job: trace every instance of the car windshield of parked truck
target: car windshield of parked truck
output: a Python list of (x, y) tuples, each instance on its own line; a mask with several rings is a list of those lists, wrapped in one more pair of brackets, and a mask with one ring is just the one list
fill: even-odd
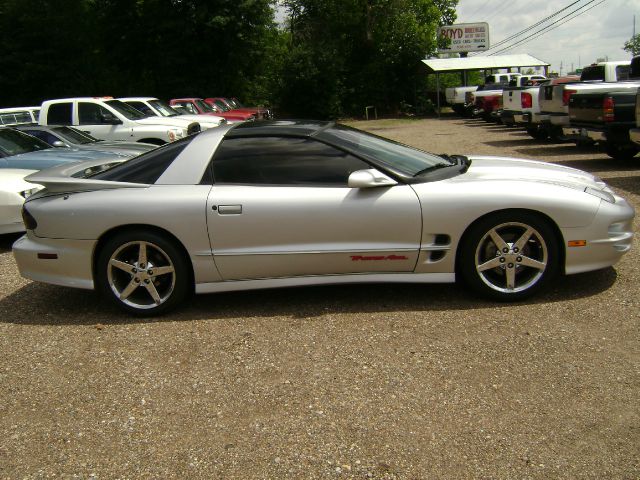
[(222, 101), (217, 99), (213, 101), (216, 106), (222, 111), (225, 112), (230, 110), (230, 108)]
[(65, 126), (59, 126), (57, 127), (52, 127), (52, 131), (58, 135), (62, 137), (68, 141), (73, 144), (82, 144), (80, 145), (95, 143), (100, 141), (88, 134), (82, 132), (76, 129)]
[(161, 100), (149, 100), (149, 104), (159, 112), (161, 116), (166, 117), (171, 117), (180, 115), (180, 113), (178, 112), (167, 103)]
[(194, 101), (200, 110), (204, 112), (211, 113), (216, 113), (217, 111), (211, 106), (202, 100), (196, 100)]
[(145, 114), (121, 101), (117, 100), (109, 100), (105, 102), (105, 103), (112, 108), (130, 120), (138, 120), (143, 119), (148, 117)]
[(382, 164), (395, 171), (412, 177), (439, 168), (452, 166), (457, 164), (445, 156), (440, 156), (425, 152), (391, 140), (342, 125), (337, 124), (321, 133), (318, 138), (327, 137), (328, 141), (355, 154)]
[(593, 66), (589, 66), (584, 68), (581, 75), (581, 81), (605, 81), (605, 67), (602, 65), (595, 65)]
[(12, 129), (4, 128), (0, 128), (0, 150), (9, 156), (52, 148), (47, 143), (30, 135)]

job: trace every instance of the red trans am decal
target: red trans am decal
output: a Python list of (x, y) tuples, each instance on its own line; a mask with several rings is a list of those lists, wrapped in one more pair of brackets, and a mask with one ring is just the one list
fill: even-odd
[(384, 256), (366, 256), (356, 255), (351, 257), (352, 261), (385, 261), (392, 260), (390, 261), (408, 260), (407, 256), (392, 255)]

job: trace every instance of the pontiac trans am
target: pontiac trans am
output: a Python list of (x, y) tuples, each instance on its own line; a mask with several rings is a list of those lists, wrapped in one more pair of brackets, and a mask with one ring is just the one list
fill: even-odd
[(499, 300), (521, 300), (538, 291), (557, 275), (584, 272), (614, 265), (631, 246), (634, 209), (597, 177), (583, 171), (542, 162), (485, 156), (435, 155), (335, 123), (307, 121), (265, 121), (222, 126), (169, 144), (88, 177), (74, 177), (55, 169), (32, 174), (26, 180), (46, 187), (27, 199), (22, 214), (28, 233), (14, 244), (13, 251), (22, 275), (34, 280), (72, 287), (98, 290), (123, 309), (137, 315), (156, 315), (177, 306), (188, 294), (290, 286), (368, 282), (452, 282), (459, 278), (483, 296)]

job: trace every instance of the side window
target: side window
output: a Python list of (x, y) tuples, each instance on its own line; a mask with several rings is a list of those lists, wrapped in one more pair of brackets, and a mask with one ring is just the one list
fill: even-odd
[(48, 109), (47, 118), (47, 125), (72, 125), (72, 102), (64, 102), (60, 103), (51, 104)]
[(92, 103), (80, 102), (78, 106), (79, 124), (82, 125), (96, 125), (105, 123), (103, 120), (104, 117), (112, 118), (113, 114), (108, 110), (100, 105)]
[(110, 169), (93, 176), (92, 178), (111, 181), (152, 184), (159, 178), (193, 139), (194, 135), (160, 147), (133, 158)]
[(143, 113), (147, 115), (155, 116), (155, 114), (151, 109), (151, 108), (144, 103), (139, 101), (128, 101), (127, 104)]
[(630, 65), (620, 65), (616, 67), (616, 76), (618, 81), (624, 80), (628, 80), (629, 78)]
[(50, 145), (53, 145), (54, 142), (59, 140), (57, 137), (46, 131), (38, 130), (34, 130), (28, 131), (28, 130), (24, 132), (28, 134), (40, 139)]
[(284, 137), (249, 137), (245, 138), (225, 138), (212, 159), (213, 171), (213, 179), (216, 184), (273, 185), (299, 185), (346, 186), (350, 174), (357, 170), (371, 168), (367, 163), (347, 153), (312, 139)]

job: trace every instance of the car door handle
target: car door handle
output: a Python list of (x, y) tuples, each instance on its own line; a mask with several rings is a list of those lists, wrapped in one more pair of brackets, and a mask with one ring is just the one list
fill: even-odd
[(217, 208), (220, 215), (237, 215), (242, 214), (242, 205), (219, 205)]

